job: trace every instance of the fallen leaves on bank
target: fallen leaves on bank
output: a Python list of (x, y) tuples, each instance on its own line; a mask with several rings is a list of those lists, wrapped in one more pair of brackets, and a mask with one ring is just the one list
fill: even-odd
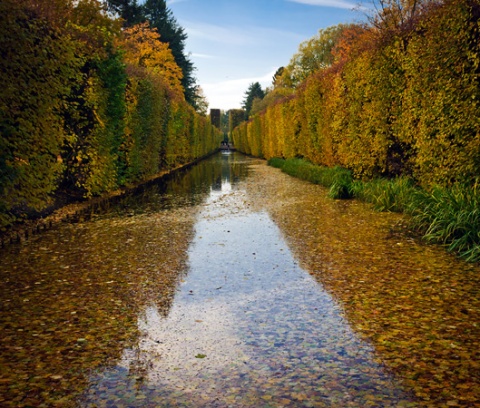
[[(74, 407), (79, 393), (90, 392), (87, 396), (99, 406), (159, 406), (168, 397), (145, 377), (146, 365), (128, 370), (115, 367), (125, 350), (136, 350), (139, 337), (138, 318), (146, 306), (152, 306), (166, 317), (172, 304), (179, 278), (185, 269), (187, 249), (192, 236), (196, 207), (208, 193), (178, 197), (177, 190), (195, 191), (197, 184), (185, 180), (170, 191), (147, 193), (148, 197), (134, 197), (126, 204), (142, 208), (121, 209), (118, 214), (49, 231), (25, 243), (4, 249), (0, 269), (1, 310), (0, 367), (0, 405), (7, 407)], [(401, 379), (406, 390), (413, 390), (419, 403), (398, 397), (398, 406), (477, 406), (480, 399), (479, 267), (462, 262), (437, 247), (425, 246), (404, 234), (399, 215), (374, 213), (365, 205), (355, 201), (341, 202), (329, 200), (324, 189), (292, 178), (255, 160), (253, 170), (235, 198), (244, 201), (232, 204), (223, 196), (217, 196), (218, 208), (210, 214), (212, 219), (247, 208), (251, 211), (266, 211), (280, 228), (300, 264), (336, 299), (346, 320), (360, 336), (371, 344), (379, 365), (384, 366)], [(260, 331), (243, 330), (247, 346), (261, 349), (265, 359), (232, 362), (233, 370), (217, 372), (207, 370), (216, 357), (208, 348), (189, 353), (192, 362), (206, 369), (199, 383), (210, 386), (220, 378), (226, 386), (207, 391), (201, 388), (178, 388), (167, 395), (179, 404), (203, 406), (253, 406), (262, 400), (265, 406), (334, 406), (347, 398), (349, 406), (355, 406), (356, 399), (348, 400), (349, 387), (368, 406), (385, 406), (386, 400), (382, 394), (362, 389), (364, 378), (351, 368), (343, 369), (352, 360), (366, 361), (366, 354), (358, 353), (357, 347), (344, 347), (346, 340), (340, 337), (330, 341), (337, 352), (333, 354), (318, 341), (320, 334), (310, 341), (295, 335), (294, 325), (262, 326), (258, 310), (244, 321)], [(289, 303), (265, 311), (264, 320), (284, 316), (289, 310)], [(295, 366), (284, 363), (286, 351), (300, 344), (304, 349), (291, 356)], [(156, 211), (156, 200), (166, 202), (170, 211)], [(378, 390), (383, 392), (390, 384), (378, 376)], [(317, 309), (306, 309), (312, 317), (326, 319)], [(205, 318), (192, 319), (192, 325), (205, 326)], [(231, 168), (239, 174), (246, 175), (245, 165)], [(223, 284), (211, 288), (219, 294), (226, 289)], [(298, 372), (308, 379), (307, 383), (298, 383)], [(221, 179), (221, 171), (215, 171), (209, 177)], [(248, 259), (257, 257), (259, 251), (251, 251)], [(183, 376), (180, 366), (172, 369)], [(197, 299), (196, 291), (188, 298)]]
[(155, 304), (160, 311), (167, 312), (173, 299), (178, 278), (185, 267), (185, 256), (193, 225), (191, 210), (187, 208), (167, 213), (160, 213), (152, 217), (140, 216), (114, 220), (100, 220), (91, 223), (68, 225), (59, 230), (48, 231), (38, 239), (29, 241), (23, 245), (7, 247), (2, 255), (0, 290), (2, 294), (0, 319), (2, 334), (0, 341), (0, 405), (4, 407), (66, 407), (75, 406), (75, 399), (86, 387), (88, 374), (99, 367), (111, 364), (119, 359), (124, 349), (132, 346), (138, 337), (137, 317), (146, 304)]
[[(359, 334), (374, 345), (380, 361), (402, 378), (406, 386), (412, 389), (425, 406), (480, 406), (480, 266), (463, 262), (440, 247), (424, 245), (404, 231), (401, 215), (374, 212), (366, 204), (355, 201), (335, 201), (328, 199), (323, 188), (279, 174), (271, 175), (272, 169), (259, 165), (251, 182), (256, 188), (251, 190), (260, 205), (268, 210), (281, 229), (299, 261), (340, 303), (348, 320)], [(261, 200), (261, 197), (275, 197), (275, 200)]]

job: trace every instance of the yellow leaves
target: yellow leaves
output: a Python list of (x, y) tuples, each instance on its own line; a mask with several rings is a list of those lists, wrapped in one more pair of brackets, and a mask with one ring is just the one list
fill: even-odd
[(268, 204), (268, 211), (278, 224), (301, 266), (309, 270), (341, 304), (346, 317), (353, 325), (358, 335), (369, 340), (382, 363), (399, 374), (418, 396), (432, 406), (447, 406), (447, 401), (457, 401), (460, 406), (470, 406), (479, 399), (478, 372), (480, 365), (478, 356), (480, 303), (476, 291), (480, 282), (479, 267), (465, 264), (444, 253), (441, 248), (426, 247), (399, 235), (391, 236), (386, 232), (401, 220), (400, 215), (389, 213), (379, 217), (360, 203), (353, 201), (331, 205), (323, 198), (325, 194), (320, 187), (302, 183), (298, 185), (289, 179), (278, 183), (276, 188), (264, 186), (269, 176), (266, 169), (256, 170), (255, 185), (263, 197), (274, 196), (279, 203)]
[[(480, 63), (480, 49), (477, 44), (478, 28), (472, 28), (473, 13), (464, 0), (455, 0), (431, 11), (409, 36), (397, 35), (382, 42), (378, 40), (379, 30), (362, 26), (351, 25), (338, 32), (328, 29), (315, 38), (301, 44), (299, 51), (275, 79), (275, 90), (285, 87), (295, 90), (295, 97), (281, 102), (287, 114), (280, 119), (276, 112), (278, 104), (270, 104), (260, 116), (261, 126), (249, 124), (246, 134), (235, 132), (236, 142), (240, 149), (252, 155), (261, 147), (259, 156), (268, 158), (275, 156), (287, 158), (299, 155), (315, 163), (330, 166), (340, 165), (351, 169), (356, 177), (367, 179), (380, 176), (412, 175), (422, 187), (430, 188), (434, 185), (448, 186), (457, 183), (470, 183), (479, 173), (480, 139), (478, 135), (478, 67)], [(273, 147), (285, 145), (280, 153), (274, 152)], [(332, 67), (324, 69), (332, 61)]]
[(151, 29), (148, 23), (143, 23), (124, 30), (123, 45), (125, 49), (125, 63), (144, 68), (149, 72), (162, 78), (170, 87), (174, 91), (180, 95), (183, 91), (181, 80), (183, 76), (182, 71), (176, 63), (168, 44), (160, 41), (160, 36), (155, 29)]
[(308, 400), (308, 396), (304, 393), (292, 393), (291, 395), (293, 399), (300, 401), (306, 401)]

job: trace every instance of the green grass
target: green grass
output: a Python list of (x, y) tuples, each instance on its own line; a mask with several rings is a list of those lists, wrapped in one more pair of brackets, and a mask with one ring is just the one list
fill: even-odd
[(480, 262), (480, 188), (478, 181), (473, 187), (456, 185), (448, 189), (437, 187), (430, 192), (419, 190), (414, 195), (406, 211), (412, 216), (413, 225), (424, 234), (424, 239), (428, 242), (444, 244), (449, 251), (459, 253), (466, 261), (475, 262)]
[(352, 187), (353, 195), (357, 198), (372, 204), (374, 208), (378, 211), (405, 212), (409, 206), (412, 199), (412, 195), (416, 193), (416, 189), (411, 179), (405, 177), (401, 177), (396, 179), (386, 179), (380, 178), (365, 182), (361, 181), (354, 181)]
[(353, 197), (351, 188), (353, 180), (352, 173), (347, 169), (337, 166), (332, 168), (317, 166), (303, 159), (293, 158), (295, 159), (285, 159), (273, 158), (268, 161), (269, 165), (279, 168), (284, 172), (295, 177), (330, 188), (329, 197), (334, 198), (346, 199)]
[(473, 186), (463, 185), (457, 185), (450, 188), (437, 187), (428, 192), (415, 186), (412, 180), (405, 177), (401, 177), (394, 179), (377, 179), (369, 181), (359, 181), (354, 179), (350, 171), (340, 167), (328, 168), (314, 165), (304, 159), (281, 159), (275, 158), (268, 161), (269, 165), (279, 168), (288, 174), (330, 188), (328, 196), (337, 199), (342, 199), (354, 197), (372, 204), (376, 210), (381, 211), (403, 212), (411, 215), (411, 226), (422, 234), (426, 242), (441, 244), (449, 251), (458, 253), (461, 257), (470, 262), (480, 262), (480, 177)]

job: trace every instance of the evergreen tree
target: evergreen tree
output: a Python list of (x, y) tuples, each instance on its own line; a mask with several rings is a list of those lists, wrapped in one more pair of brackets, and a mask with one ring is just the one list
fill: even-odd
[(221, 111), (221, 130), (223, 131), (224, 135), (224, 140), (228, 141), (229, 123), (229, 111)]
[(241, 106), (245, 109), (246, 119), (248, 119), (253, 105), (253, 101), (257, 98), (261, 100), (265, 97), (265, 92), (262, 88), (259, 82), (251, 83), (245, 94), (245, 98)]
[(232, 109), (228, 111), (229, 119), (229, 134), (232, 135), (234, 129), (239, 125), (245, 120), (245, 111), (241, 109)]
[(106, 6), (108, 11), (118, 16), (124, 20), (124, 26), (128, 27), (145, 21), (144, 11), (142, 6), (138, 4), (137, 0), (106, 0)]
[(179, 25), (172, 12), (167, 6), (165, 0), (146, 0), (143, 5), (139, 5), (137, 0), (105, 0), (108, 10), (124, 19), (126, 28), (146, 21), (150, 21), (150, 27), (156, 29), (160, 35), (160, 41), (164, 43), (168, 43), (174, 57), (175, 61), (182, 71), (183, 77), (181, 81), (186, 101), (196, 109), (201, 111), (201, 101), (197, 99), (196, 80), (194, 73), (195, 68), (192, 62), (185, 53), (185, 43), (187, 35), (183, 27)]
[(184, 89), (186, 101), (197, 109), (196, 86), (196, 80), (193, 74), (195, 69), (193, 64), (185, 54), (185, 43), (187, 35), (183, 27), (179, 25), (172, 12), (167, 6), (165, 0), (147, 0), (143, 6), (145, 18), (150, 21), (151, 27), (157, 29), (160, 36), (160, 40), (169, 44), (177, 64), (182, 70), (183, 76), (182, 81), (182, 85)]
[(279, 67), (275, 73), (272, 79), (272, 83), (274, 87), (274, 88), (280, 86), (281, 86), (281, 79), (283, 74), (285, 70), (286, 69), (282, 66), (283, 67)]

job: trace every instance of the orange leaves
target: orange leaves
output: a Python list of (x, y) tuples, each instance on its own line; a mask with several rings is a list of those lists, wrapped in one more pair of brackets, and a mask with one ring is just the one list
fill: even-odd
[(125, 47), (125, 61), (129, 64), (144, 68), (149, 72), (159, 76), (170, 86), (170, 88), (180, 95), (183, 91), (181, 80), (183, 76), (182, 71), (176, 63), (168, 44), (160, 41), (160, 36), (155, 29), (151, 29), (148, 23), (143, 23), (124, 30), (123, 46)]
[[(277, 115), (281, 110), (273, 103), (266, 106), (266, 113), (260, 113), (261, 126), (248, 125), (245, 142), (235, 141), (241, 148), (252, 140), (263, 149), (259, 155), (267, 158), (275, 156), (288, 158), (299, 155), (317, 164), (328, 166), (340, 165), (353, 171), (356, 177), (368, 179), (383, 176), (391, 177), (405, 175), (413, 176), (417, 183), (428, 189), (435, 185), (449, 186), (456, 183), (473, 183), (480, 170), (479, 103), (478, 68), (480, 64), (480, 49), (478, 45), (477, 8), (472, 7), (467, 0), (452, 0), (434, 8), (420, 10), (415, 28), (405, 33), (406, 26), (394, 29), (384, 26), (349, 25), (321, 31), (318, 36), (300, 46), (299, 52), (275, 79), (275, 93), (282, 87), (294, 89), (296, 95), (282, 103), (287, 117)], [(405, 22), (414, 23), (409, 17), (410, 3), (405, 1)], [(393, 7), (401, 3), (388, 0), (385, 4)]]
[(351, 56), (354, 50), (359, 48), (365, 39), (369, 36), (370, 30), (363, 26), (354, 24), (352, 24), (345, 27), (342, 31), (335, 45), (332, 50), (332, 54), (336, 63), (344, 60)]

